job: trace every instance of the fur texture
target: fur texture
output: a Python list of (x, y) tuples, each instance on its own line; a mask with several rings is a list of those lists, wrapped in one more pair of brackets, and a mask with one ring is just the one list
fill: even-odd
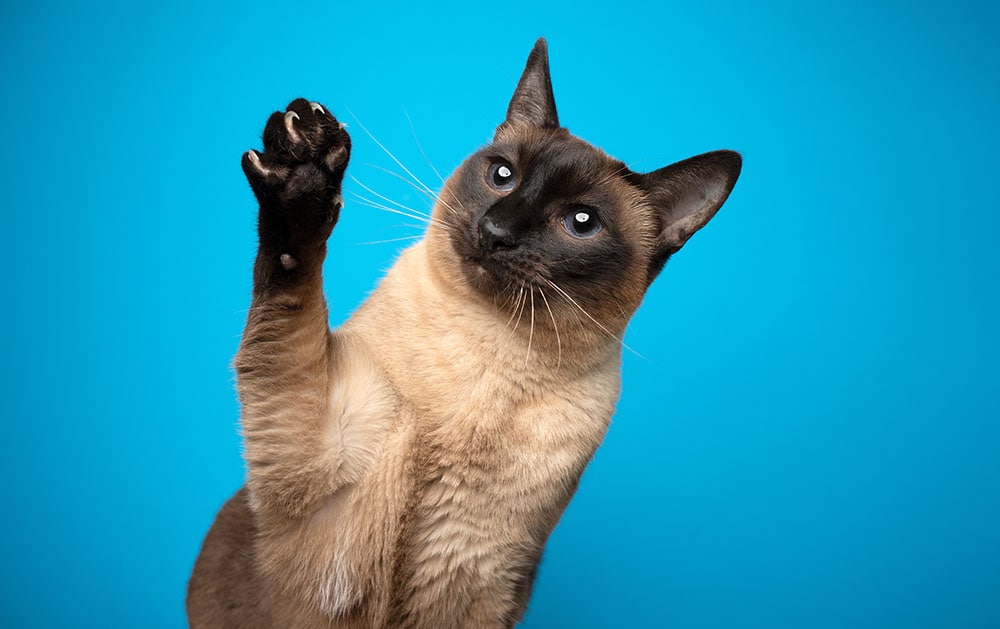
[(523, 615), (543, 548), (606, 431), (619, 394), (621, 339), (628, 321), (668, 257), (716, 213), (737, 179), (741, 159), (733, 152), (710, 153), (643, 176), (558, 127), (544, 40), (538, 41), (493, 143), (468, 158), (444, 185), (425, 239), (403, 253), (375, 292), (340, 329), (330, 332), (320, 276), (327, 239), (339, 216), (341, 183), (351, 150), (349, 136), (323, 106), (299, 99), (267, 121), (263, 153), (248, 152), (242, 164), (260, 203), (260, 245), (254, 272), (254, 297), (236, 362), (248, 474), (246, 485), (222, 509), (207, 536), (189, 585), (188, 610), (191, 627), (511, 627)]

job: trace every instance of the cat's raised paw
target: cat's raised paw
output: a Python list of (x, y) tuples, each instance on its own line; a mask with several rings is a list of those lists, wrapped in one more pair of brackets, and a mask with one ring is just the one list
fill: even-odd
[(338, 188), (350, 155), (351, 140), (343, 125), (320, 104), (300, 98), (291, 102), (284, 111), (274, 112), (268, 120), (263, 133), (264, 152), (251, 150), (244, 154), (243, 168), (257, 196), (275, 191), (270, 189), (295, 178), (299, 166), (310, 165), (317, 167), (326, 177), (325, 186)]
[(275, 247), (283, 246), (285, 241), (304, 242), (325, 240), (337, 219), (343, 201), (340, 193), (343, 176), (350, 157), (351, 140), (343, 125), (320, 104), (300, 98), (291, 102), (284, 111), (274, 112), (267, 121), (263, 135), (263, 151), (251, 150), (243, 154), (242, 167), (261, 207), (261, 223), (276, 240)]

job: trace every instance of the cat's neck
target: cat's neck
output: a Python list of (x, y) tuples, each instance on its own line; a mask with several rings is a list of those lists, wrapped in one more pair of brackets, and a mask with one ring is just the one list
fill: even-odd
[(532, 322), (529, 303), (517, 318), (488, 300), (476, 297), (437, 270), (428, 252), (428, 242), (422, 241), (404, 252), (374, 293), (344, 327), (344, 332), (361, 336), (396, 386), (425, 397), (427, 407), (459, 407), (474, 398), (500, 400), (509, 405), (539, 398), (592, 377), (617, 376), (621, 345), (611, 337), (595, 340), (596, 335), (573, 329), (579, 322), (565, 323), (554, 322), (542, 303), (536, 303)]

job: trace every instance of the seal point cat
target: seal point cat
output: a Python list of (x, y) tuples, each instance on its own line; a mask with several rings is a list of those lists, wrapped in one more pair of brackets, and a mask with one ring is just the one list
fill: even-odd
[(257, 252), (251, 309), (235, 363), (247, 468), (247, 484), (222, 507), (204, 542), (189, 583), (187, 607), (191, 627), (512, 627), (524, 614), (543, 548), (607, 429), (620, 389), (621, 339), (628, 321), (669, 257), (713, 217), (729, 195), (741, 170), (740, 155), (730, 151), (709, 152), (649, 173), (637, 173), (560, 127), (550, 79), (546, 43), (538, 40), (492, 143), (470, 156), (448, 179), (436, 201), (425, 238), (402, 253), (376, 290), (342, 327), (330, 331), (321, 278), (328, 239), (341, 214), (341, 182), (351, 154), (351, 137), (323, 105), (299, 98), (269, 118), (263, 134), (264, 152), (248, 151), (242, 166), (259, 203)]

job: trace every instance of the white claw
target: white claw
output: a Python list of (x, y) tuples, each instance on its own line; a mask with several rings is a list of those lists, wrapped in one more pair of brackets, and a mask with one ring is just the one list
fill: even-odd
[(294, 111), (290, 111), (285, 114), (284, 120), (286, 129), (292, 141), (298, 143), (301, 139), (301, 138), (296, 130), (295, 131), (293, 120), (300, 118)]
[(348, 125), (347, 124), (346, 122), (339, 122), (339, 127), (342, 129), (346, 129)]
[(293, 269), (298, 266), (298, 262), (295, 258), (288, 254), (281, 254), (280, 261), (282, 265), (285, 270), (289, 270)]
[(310, 105), (314, 113), (322, 114), (326, 113), (325, 109), (317, 102), (310, 102)]
[(248, 158), (255, 169), (263, 175), (270, 175), (272, 171), (263, 166), (258, 155), (253, 149), (248, 152)]

